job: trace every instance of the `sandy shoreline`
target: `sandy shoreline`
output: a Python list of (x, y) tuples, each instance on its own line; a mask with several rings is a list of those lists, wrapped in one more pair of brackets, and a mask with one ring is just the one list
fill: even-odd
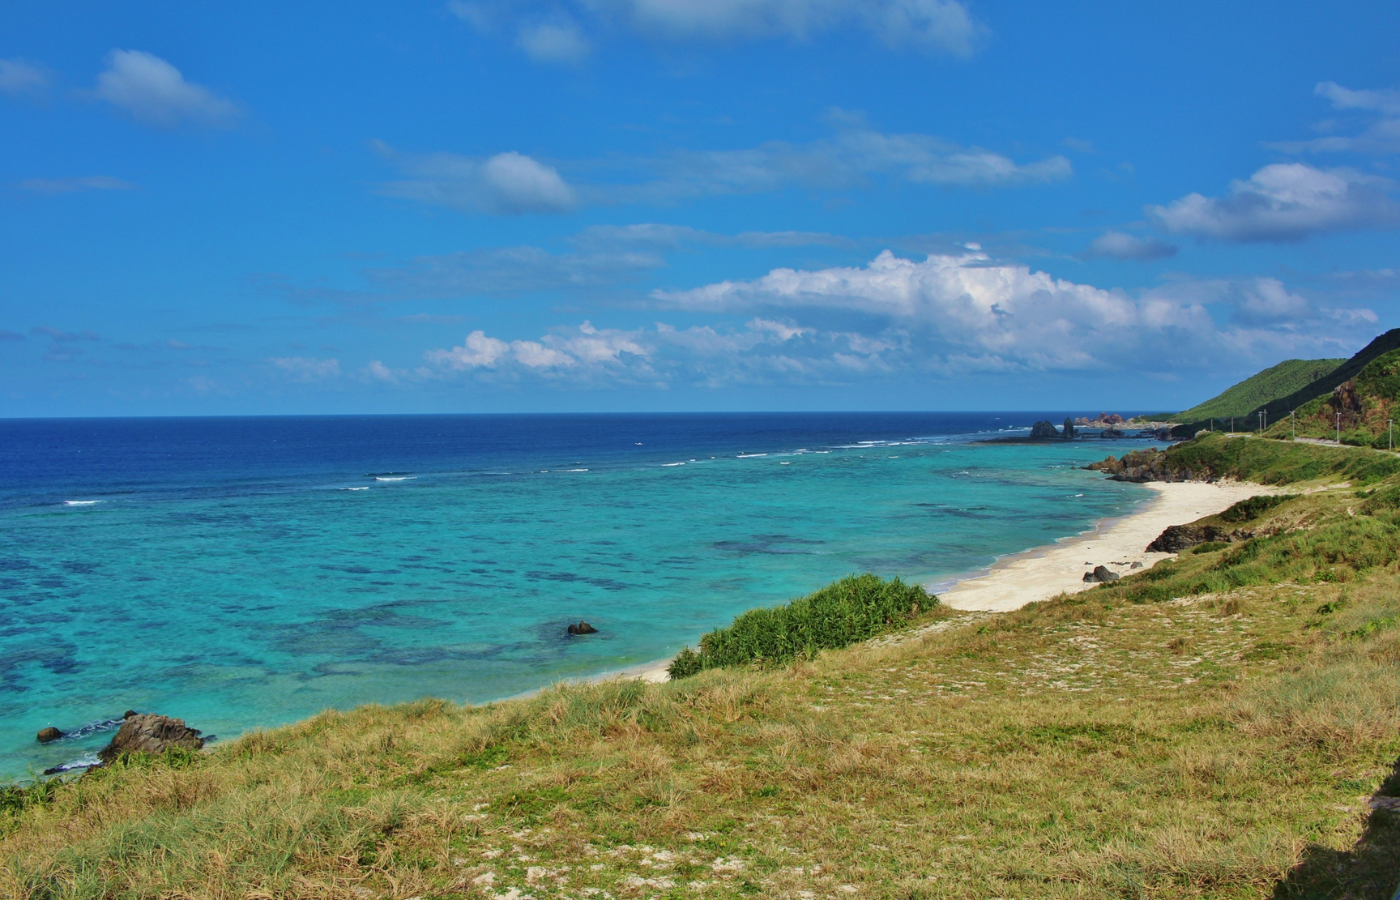
[[(1099, 521), (1093, 530), (998, 560), (987, 572), (958, 581), (953, 587), (939, 594), (940, 601), (957, 610), (1006, 612), (1065, 593), (1074, 593), (1096, 585), (1083, 582), (1083, 574), (1102, 564), (1121, 574), (1129, 574), (1135, 561), (1145, 569), (1174, 554), (1146, 552), (1145, 547), (1170, 525), (1182, 525), (1222, 511), (1238, 501), (1271, 490), (1265, 486), (1249, 483), (1151, 483), (1143, 485), (1155, 495), (1126, 515)], [(583, 679), (589, 682), (619, 679), (638, 679), (656, 683), (668, 681), (669, 657)]]
[(963, 580), (939, 595), (940, 601), (957, 610), (1008, 611), (1067, 592), (1073, 593), (1095, 585), (1083, 582), (1083, 575), (1101, 564), (1120, 574), (1129, 574), (1135, 561), (1145, 569), (1174, 554), (1146, 552), (1145, 547), (1170, 525), (1185, 524), (1222, 511), (1240, 500), (1271, 491), (1264, 485), (1235, 482), (1210, 484), (1197, 482), (1174, 483), (1151, 482), (1144, 485), (1156, 495), (1125, 516), (1099, 522), (1095, 530), (999, 560), (986, 574)]

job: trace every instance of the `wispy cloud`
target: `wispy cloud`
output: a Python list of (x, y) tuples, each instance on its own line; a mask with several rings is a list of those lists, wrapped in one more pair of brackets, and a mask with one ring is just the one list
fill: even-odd
[(34, 336), (45, 336), (56, 342), (63, 343), (90, 342), (100, 341), (101, 337), (96, 333), (90, 330), (84, 330), (76, 332), (66, 331), (52, 326), (44, 325), (31, 328), (30, 334)]
[(1392, 89), (1353, 90), (1329, 81), (1320, 83), (1315, 87), (1315, 94), (1329, 101), (1336, 111), (1357, 114), (1347, 122), (1329, 121), (1321, 124), (1320, 130), (1339, 131), (1347, 124), (1361, 129), (1353, 134), (1331, 134), (1304, 141), (1276, 142), (1268, 146), (1289, 153), (1323, 153), (1352, 152), (1370, 155), (1386, 155), (1400, 153), (1400, 91)]
[(619, 171), (615, 180), (567, 181), (556, 167), (512, 151), (481, 159), (444, 152), (416, 155), (399, 153), (381, 142), (374, 148), (400, 168), (406, 177), (379, 185), (380, 193), (434, 205), (487, 214), (563, 213), (584, 205), (669, 202), (694, 197), (775, 192), (794, 187), (822, 192), (870, 188), (878, 177), (913, 184), (971, 188), (997, 188), (1041, 184), (1065, 180), (1074, 174), (1070, 160), (1058, 154), (1022, 162), (985, 148), (961, 146), (930, 135), (883, 133), (867, 127), (841, 127), (834, 136), (804, 144), (769, 142), (755, 147), (727, 150), (679, 150), (655, 157), (561, 164), (567, 171)]
[(449, 153), (403, 155), (379, 141), (375, 146), (380, 153), (394, 160), (408, 177), (379, 185), (384, 195), (472, 212), (500, 215), (517, 215), (531, 213), (566, 213), (577, 207), (579, 202), (574, 188), (566, 183), (554, 167), (514, 151), (504, 152), (481, 160)]
[(83, 177), (48, 179), (34, 178), (22, 180), (14, 185), (17, 189), (42, 194), (55, 194), (89, 190), (106, 191), (116, 190), (121, 191), (134, 189), (135, 185), (123, 180), (108, 176), (89, 176)]
[(0, 93), (15, 98), (38, 100), (45, 96), (51, 82), (51, 77), (47, 69), (36, 63), (24, 59), (14, 58), (12, 59), (0, 59)]
[(1170, 232), (1236, 242), (1297, 241), (1319, 233), (1374, 228), (1391, 228), (1400, 222), (1400, 206), (1386, 193), (1395, 186), (1389, 180), (1343, 168), (1323, 170), (1299, 163), (1280, 163), (1262, 167), (1247, 180), (1231, 182), (1228, 195), (1214, 199), (1194, 192), (1168, 205), (1148, 207), (1148, 213)]
[(294, 380), (304, 382), (313, 382), (336, 378), (341, 375), (339, 360), (334, 358), (323, 359), (303, 357), (281, 357), (267, 360), (276, 368), (286, 373)]
[(1086, 258), (1101, 258), (1138, 261), (1150, 261), (1173, 257), (1179, 250), (1175, 245), (1153, 238), (1144, 238), (1117, 231), (1109, 230), (1095, 239), (1082, 256)]
[[(803, 43), (833, 32), (844, 35), (859, 30), (888, 47), (927, 50), (965, 58), (973, 55), (985, 30), (959, 0), (574, 0), (548, 4), (532, 0), (451, 0), (446, 6), (461, 20), (486, 33), (515, 31), (519, 46), (539, 62), (574, 62), (587, 52), (587, 40), (578, 21), (585, 20), (597, 31), (621, 28), (654, 41), (695, 44), (780, 39)], [(531, 47), (528, 36), (550, 28), (557, 30), (547, 38), (549, 50), (543, 53)]]
[(147, 52), (130, 50), (113, 50), (108, 57), (108, 68), (99, 74), (92, 95), (107, 102), (142, 123), (161, 128), (174, 128), (187, 123), (222, 128), (234, 125), (242, 112), (236, 104), (215, 94), (203, 86), (187, 81), (179, 70), (168, 62)]

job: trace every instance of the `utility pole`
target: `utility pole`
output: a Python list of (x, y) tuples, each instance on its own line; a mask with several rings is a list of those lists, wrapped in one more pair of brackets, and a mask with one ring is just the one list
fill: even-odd
[(1336, 424), (1337, 442), (1340, 446), (1340, 411), (1336, 415)]
[(1293, 410), (1290, 414), (1291, 423), (1292, 431), (1292, 439), (1296, 441), (1296, 410)]
[(1235, 428), (1234, 425), (1234, 416), (1231, 417), (1230, 434), (1233, 435)]
[(1393, 418), (1388, 420), (1389, 442), (1389, 448), (1393, 453)]

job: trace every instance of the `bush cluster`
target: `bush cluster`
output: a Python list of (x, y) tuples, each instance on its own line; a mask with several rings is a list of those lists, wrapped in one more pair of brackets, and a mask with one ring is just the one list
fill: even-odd
[(907, 585), (897, 578), (886, 581), (870, 573), (844, 578), (814, 593), (778, 607), (752, 610), (739, 616), (728, 628), (714, 630), (701, 637), (698, 652), (687, 647), (676, 656), (668, 670), (673, 679), (684, 678), (709, 668), (755, 664), (780, 665), (800, 657), (811, 658), (818, 650), (839, 648), (873, 637), (933, 606), (938, 600), (918, 585)]

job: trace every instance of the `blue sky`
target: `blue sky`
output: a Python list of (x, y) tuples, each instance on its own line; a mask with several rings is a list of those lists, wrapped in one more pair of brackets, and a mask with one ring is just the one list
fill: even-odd
[(1348, 355), (1400, 320), (1400, 54), (1400, 5), (1390, 4), (1022, 4), (918, 0), (475, 0), (391, 4), (0, 3), (0, 416), (603, 410), (1181, 408), (1281, 358)]

